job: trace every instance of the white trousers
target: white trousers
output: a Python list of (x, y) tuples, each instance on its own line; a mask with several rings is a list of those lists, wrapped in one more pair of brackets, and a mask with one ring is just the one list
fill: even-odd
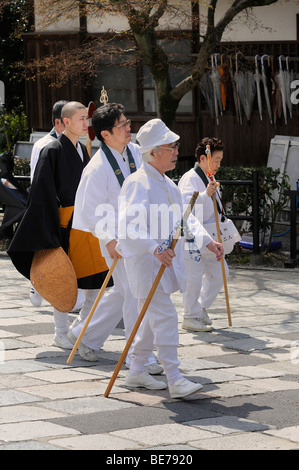
[[(112, 276), (114, 281), (114, 285), (112, 289), (102, 297), (85, 332), (82, 342), (89, 347), (95, 350), (99, 350), (105, 341), (123, 317), (124, 321), (125, 330), (127, 338), (137, 319), (137, 301), (131, 293), (126, 276), (123, 259), (119, 259), (114, 269)], [(73, 334), (78, 337), (83, 326), (82, 322), (72, 330)], [(113, 260), (106, 259), (109, 269)]]
[[(82, 343), (95, 350), (99, 351), (106, 340), (123, 318), (126, 338), (127, 341), (138, 317), (137, 303), (137, 299), (133, 297), (128, 283), (123, 259), (119, 259), (114, 269), (112, 276), (114, 281), (114, 285), (111, 290), (102, 297), (95, 311), (82, 339)], [(83, 322), (71, 330), (75, 337), (78, 337), (85, 323)], [(148, 363), (156, 362), (151, 349), (151, 354), (148, 355)], [(113, 260), (107, 257), (106, 262), (109, 268), (111, 267)], [(126, 362), (130, 365), (130, 350)]]
[[(179, 364), (177, 353), (177, 349), (179, 344), (178, 321), (176, 310), (171, 300), (169, 295), (164, 292), (160, 284), (159, 285), (150, 303), (140, 326), (133, 341), (131, 357), (132, 357), (131, 370), (141, 370), (141, 366), (145, 366), (148, 357), (154, 347), (157, 349), (158, 360), (164, 367), (167, 378), (177, 373)], [(140, 312), (146, 299), (140, 299), (138, 303), (138, 311)]]
[[(183, 305), (184, 311), (183, 315), (187, 318), (201, 317), (203, 308), (209, 308), (217, 296), (223, 285), (223, 280), (221, 262), (219, 262), (213, 257), (201, 258), (200, 262), (197, 262), (192, 259), (186, 250), (185, 257), (185, 266), (187, 279), (186, 286), (186, 290), (183, 294)], [(224, 260), (226, 274), (227, 276), (229, 271), (226, 261)]]

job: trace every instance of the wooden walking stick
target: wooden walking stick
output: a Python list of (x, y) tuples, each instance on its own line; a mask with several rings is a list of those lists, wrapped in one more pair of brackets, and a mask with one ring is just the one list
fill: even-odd
[[(221, 263), (223, 282), (225, 294), (228, 322), (229, 326), (232, 326), (232, 322), (231, 317), (229, 300), (227, 284), (225, 269), (224, 260), (222, 257), (221, 262)], [(216, 199), (216, 194), (214, 193), (212, 197), (213, 202), (215, 219), (216, 223), (217, 234), (218, 242), (222, 243), (218, 213)], [(206, 153), (208, 158), (209, 166), (209, 171), (208, 176), (211, 180), (212, 182), (213, 178), (212, 177), (214, 173), (213, 168), (211, 157), (210, 146), (206, 144)], [(219, 183), (216, 184), (219, 185)]]
[(111, 277), (118, 260), (118, 258), (115, 258), (108, 272), (99, 292), (90, 312), (87, 317), (84, 325), (71, 352), (67, 361), (67, 365), (71, 363), (74, 356), (87, 328), (96, 308), (97, 308), (99, 302), (102, 297), (106, 287)]
[[(140, 325), (143, 319), (154, 294), (161, 279), (166, 267), (162, 264), (152, 286), (135, 324), (130, 335), (116, 367), (108, 385), (104, 394), (104, 397), (108, 397), (111, 390), (120, 370), (127, 355)], [(174, 237), (170, 247), (173, 251), (181, 234), (182, 223), (183, 227), (192, 210), (199, 193), (195, 191), (193, 194), (182, 220), (180, 225), (177, 229)]]

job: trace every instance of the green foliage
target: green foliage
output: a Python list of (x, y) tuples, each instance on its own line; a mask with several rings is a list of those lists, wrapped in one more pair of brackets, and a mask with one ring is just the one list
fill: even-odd
[[(261, 245), (263, 247), (266, 233), (269, 232), (269, 242), (265, 251), (268, 253), (276, 219), (279, 213), (288, 203), (288, 197), (284, 192), (290, 188), (288, 175), (284, 174), (280, 177), (280, 171), (265, 167), (258, 168), (259, 176), (259, 220), (260, 230), (262, 233)], [(253, 193), (252, 186), (244, 185), (239, 186), (229, 185), (222, 185), (221, 189), (222, 195), (222, 201), (228, 215), (252, 215), (253, 197)], [(221, 167), (217, 173), (217, 180), (252, 180), (252, 173), (255, 168), (248, 168), (240, 167), (236, 168), (226, 167)]]
[(17, 129), (19, 130), (18, 141), (29, 141), (30, 131), (28, 125), (27, 118), (24, 111), (22, 105), (18, 108), (13, 110), (9, 113), (4, 109), (0, 111), (0, 151), (3, 152), (11, 146), (13, 139)]

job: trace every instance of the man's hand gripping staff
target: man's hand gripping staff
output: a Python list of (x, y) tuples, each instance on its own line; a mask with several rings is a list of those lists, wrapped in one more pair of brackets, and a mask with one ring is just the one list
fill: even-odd
[[(216, 199), (216, 189), (219, 184), (215, 182), (213, 175), (214, 175), (213, 164), (212, 157), (209, 145), (206, 145), (206, 153), (208, 161), (208, 166), (209, 170), (208, 175), (209, 179), (216, 184), (215, 190), (212, 195), (214, 210), (215, 219), (217, 231), (217, 238), (219, 243), (222, 243), (221, 236), (217, 206)], [(224, 288), (226, 301), (228, 320), (229, 326), (233, 326), (232, 325), (228, 292), (225, 269), (224, 260), (222, 257), (221, 262), (222, 272)]]

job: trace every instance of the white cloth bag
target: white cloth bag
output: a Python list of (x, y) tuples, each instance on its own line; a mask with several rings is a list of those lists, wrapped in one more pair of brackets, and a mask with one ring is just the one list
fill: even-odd
[[(226, 218), (224, 222), (219, 222), (221, 238), (225, 254), (230, 254), (233, 249), (235, 244), (242, 239), (235, 225), (230, 219)], [(204, 228), (215, 241), (218, 241), (217, 230), (216, 223), (209, 223), (204, 225)]]

